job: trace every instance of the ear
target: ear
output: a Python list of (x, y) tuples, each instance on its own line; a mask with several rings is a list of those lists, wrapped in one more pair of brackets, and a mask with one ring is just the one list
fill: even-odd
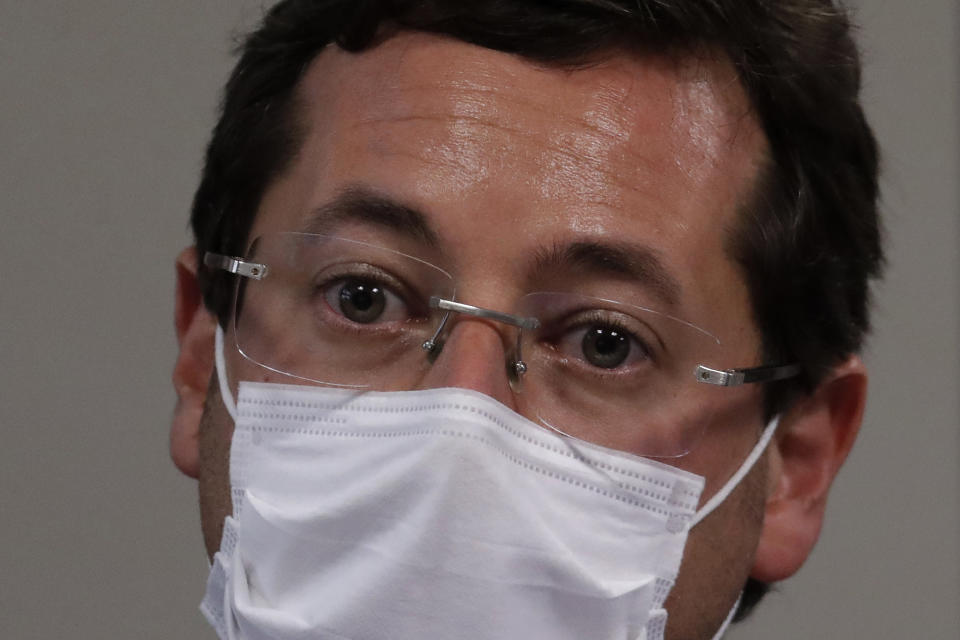
[(803, 565), (818, 539), (824, 516), (828, 492), (832, 482), (851, 449), (861, 424), (866, 400), (867, 378), (865, 366), (858, 356), (852, 356), (833, 370), (811, 395), (798, 401), (782, 418), (778, 433), (768, 453), (768, 491), (763, 528), (750, 577), (765, 582), (775, 582), (791, 576)]
[(178, 398), (173, 417), (170, 435), (170, 454), (177, 468), (189, 477), (196, 478), (199, 470), (199, 427), (207, 391), (213, 368), (216, 319), (203, 305), (197, 277), (197, 253), (193, 246), (181, 252), (176, 261), (175, 323), (179, 346), (179, 352), (173, 372), (173, 382)]

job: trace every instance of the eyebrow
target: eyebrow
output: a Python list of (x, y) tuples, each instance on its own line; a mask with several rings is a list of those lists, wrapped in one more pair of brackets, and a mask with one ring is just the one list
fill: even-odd
[[(647, 288), (668, 307), (676, 307), (680, 299), (681, 287), (652, 248), (630, 243), (599, 241), (575, 241), (568, 244), (558, 244), (542, 249), (535, 254), (531, 274), (541, 277), (552, 273), (577, 270), (579, 273), (599, 277), (614, 277), (636, 281)], [(309, 233), (328, 234), (342, 224), (359, 223), (377, 226), (403, 235), (432, 249), (440, 248), (439, 237), (430, 224), (425, 213), (361, 185), (354, 185), (341, 190), (333, 200), (315, 209), (308, 218), (305, 229)]]
[(331, 201), (319, 207), (312, 212), (306, 222), (305, 231), (309, 233), (327, 234), (341, 225), (349, 223), (360, 223), (376, 226), (396, 232), (431, 248), (439, 247), (439, 238), (429, 223), (427, 217), (423, 212), (361, 186), (351, 186), (343, 190)]
[(636, 281), (648, 289), (668, 307), (677, 307), (681, 294), (681, 288), (677, 279), (672, 275), (652, 248), (628, 243), (589, 241), (577, 241), (564, 245), (558, 244), (537, 253), (534, 260), (533, 274), (544, 274), (575, 270), (580, 274), (602, 277), (614, 277)]

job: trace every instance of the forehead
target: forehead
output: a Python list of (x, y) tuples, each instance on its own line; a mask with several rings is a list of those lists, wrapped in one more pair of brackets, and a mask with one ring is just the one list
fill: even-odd
[(401, 34), (366, 52), (352, 55), (332, 46), (316, 58), (299, 87), (305, 136), (298, 158), (267, 193), (251, 233), (302, 228), (307, 217), (346, 188), (361, 186), (425, 212), (447, 254), (464, 273), (484, 273), (477, 286), (517, 277), (509, 270), (523, 257), (549, 246), (580, 240), (630, 241), (654, 249), (681, 285), (688, 314), (702, 313), (721, 298), (743, 306), (747, 303), (742, 280), (723, 250), (726, 234), (752, 187), (765, 144), (736, 76), (728, 64), (707, 58), (613, 56), (578, 68), (545, 67), (514, 56), (449, 39), (420, 34)]

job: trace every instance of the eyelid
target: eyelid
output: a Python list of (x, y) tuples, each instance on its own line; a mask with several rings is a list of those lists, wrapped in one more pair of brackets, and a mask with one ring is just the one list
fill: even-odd
[(313, 282), (329, 282), (334, 280), (352, 277), (379, 280), (393, 284), (402, 284), (391, 274), (380, 267), (369, 263), (352, 262), (350, 263), (335, 263), (325, 266), (317, 273), (312, 276)]
[(335, 282), (351, 278), (366, 279), (372, 280), (386, 289), (392, 294), (397, 296), (407, 307), (411, 315), (429, 315), (428, 301), (429, 297), (419, 291), (417, 287), (412, 286), (405, 281), (380, 267), (369, 263), (337, 263), (326, 267), (318, 273), (313, 275), (311, 281), (314, 287), (322, 286), (326, 287)]
[[(635, 317), (618, 310), (608, 309), (588, 309), (574, 311), (567, 313), (560, 319), (551, 319), (546, 323), (550, 328), (545, 328), (546, 332), (556, 334), (567, 333), (580, 327), (587, 328), (592, 324), (608, 326), (619, 330), (625, 333), (642, 348), (646, 351), (651, 358), (656, 359), (657, 353), (666, 351), (667, 347), (662, 338), (649, 324)], [(650, 342), (656, 342), (655, 347)]]

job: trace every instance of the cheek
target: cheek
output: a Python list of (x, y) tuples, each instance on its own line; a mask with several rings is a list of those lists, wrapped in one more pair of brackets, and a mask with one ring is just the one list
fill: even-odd
[(710, 638), (730, 611), (748, 578), (762, 527), (766, 462), (762, 459), (753, 470), (721, 506), (692, 530), (689, 536), (677, 582), (666, 603), (669, 612), (666, 638)]
[[(230, 453), (234, 423), (222, 402), (218, 377), (215, 371), (211, 378), (200, 424), (198, 489), (201, 518), (201, 526), (208, 555), (211, 559), (219, 548), (222, 535), (224, 519), (233, 512), (230, 485)], [(297, 383), (294, 379), (272, 372), (252, 363), (238, 353), (236, 349), (226, 346), (225, 363), (229, 374), (228, 391), (237, 399), (237, 381), (291, 383)], [(234, 345), (232, 331), (225, 336), (225, 345)]]
[(758, 389), (715, 388), (704, 385), (704, 392), (717, 395), (702, 405), (710, 409), (691, 419), (702, 421), (702, 430), (689, 453), (668, 463), (706, 478), (706, 483), (700, 503), (704, 503), (717, 492), (740, 467), (753, 449), (763, 430), (761, 394)]
[(198, 487), (201, 518), (201, 526), (208, 555), (212, 557), (219, 547), (224, 518), (232, 513), (232, 504), (230, 494), (229, 467), (229, 454), (233, 431), (233, 423), (222, 404), (215, 375), (211, 379), (199, 432), (200, 464), (198, 479)]

